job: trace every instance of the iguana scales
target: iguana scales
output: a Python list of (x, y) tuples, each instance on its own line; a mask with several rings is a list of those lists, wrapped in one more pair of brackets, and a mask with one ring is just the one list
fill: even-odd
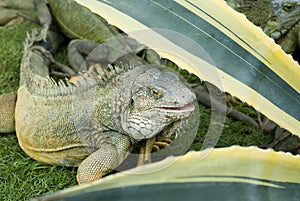
[[(20, 86), (18, 90), (15, 112), (13, 115), (14, 101), (0, 106), (1, 116), (12, 120), (7, 122), (11, 126), (7, 131), (12, 131), (13, 119), (15, 119), (15, 126), (19, 144), (26, 153), (36, 160), (52, 164), (67, 166), (79, 166), (77, 177), (78, 183), (83, 183), (98, 179), (118, 166), (126, 157), (131, 147), (141, 140), (150, 138), (159, 134), (173, 132), (190, 117), (195, 108), (193, 102), (196, 98), (194, 94), (174, 73), (167, 71), (159, 66), (146, 64), (141, 66), (127, 65), (119, 66), (105, 65), (92, 56), (89, 60), (93, 62), (88, 69), (66, 81), (55, 81), (50, 77), (49, 70), (54, 64), (48, 58), (47, 53), (35, 33), (26, 40), (24, 54), (21, 66), (21, 76)], [(109, 46), (103, 46), (99, 50), (108, 50)], [(8, 104), (12, 111), (7, 113)], [(0, 99), (5, 100), (5, 94)], [(134, 40), (124, 38), (130, 42)], [(130, 49), (129, 44), (125, 49)], [(4, 127), (8, 125), (0, 125)]]
[[(259, 0), (261, 1), (253, 0), (226, 0), (227, 4), (236, 10), (240, 12), (245, 14), (248, 19), (256, 25), (261, 27), (266, 34), (274, 39), (283, 49), (287, 53), (293, 53), (300, 44), (300, 39), (299, 41), (300, 33), (300, 4), (299, 0)], [(295, 55), (297, 59), (300, 56)]]

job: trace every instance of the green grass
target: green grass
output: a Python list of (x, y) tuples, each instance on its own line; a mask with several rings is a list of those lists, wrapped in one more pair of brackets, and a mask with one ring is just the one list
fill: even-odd
[[(58, 167), (37, 162), (26, 155), (18, 145), (17, 137), (13, 134), (0, 134), (0, 200), (27, 200), (38, 195), (45, 193), (59, 190), (67, 187), (76, 185), (76, 169), (72, 168)], [(23, 44), (27, 31), (34, 27), (28, 23), (22, 23), (13, 29), (9, 29), (5, 27), (0, 27), (0, 79), (0, 94), (12, 92), (16, 92), (19, 84), (19, 72), (23, 49)]]
[[(271, 135), (265, 134), (262, 130), (258, 129), (246, 122), (233, 120), (233, 119), (226, 117), (224, 123), (222, 133), (215, 147), (225, 147), (234, 145), (247, 146), (259, 146), (269, 144), (272, 140)], [(196, 150), (200, 150), (202, 147), (204, 139), (205, 140), (210, 122), (211, 116), (211, 111), (204, 106), (200, 105), (200, 122), (199, 126), (198, 133), (190, 149)], [(222, 120), (222, 116), (218, 116)]]
[(62, 189), (66, 187), (72, 186), (76, 185), (76, 169), (72, 169), (63, 167), (59, 167), (43, 164), (36, 161), (30, 158), (19, 148), (16, 136), (14, 135), (5, 135), (0, 137), (0, 142), (1, 146), (0, 153), (0, 200), (26, 200), (41, 194)]
[[(0, 139), (0, 200), (26, 200), (44, 193), (56, 191), (68, 187), (76, 185), (76, 169), (62, 167), (58, 167), (37, 162), (27, 156), (19, 147), (15, 134), (1, 134)], [(23, 48), (23, 43), (27, 31), (34, 27), (26, 22), (19, 25), (12, 30), (5, 27), (0, 27), (0, 37), (1, 43), (0, 48), (0, 94), (17, 91), (19, 80), (19, 68), (21, 60)], [(223, 131), (221, 137), (218, 142), (217, 146), (228, 146), (238, 144), (244, 146), (267, 144), (271, 140), (269, 136), (265, 134), (261, 131), (246, 123), (226, 118)], [(199, 132), (191, 148), (195, 150), (200, 150), (209, 126), (211, 116), (208, 108), (200, 105), (200, 119)], [(243, 105), (237, 105), (253, 116), (256, 114), (254, 110), (248, 107), (245, 109)]]
[(5, 28), (0, 27), (0, 32), (1, 36), (0, 39), (1, 49), (0, 60), (1, 64), (0, 73), (0, 93), (14, 92), (17, 88), (19, 80), (19, 65), (21, 61), (21, 53), (23, 50), (23, 46), (24, 36), (26, 32), (25, 29), (26, 25), (22, 24), (18, 29), (12, 30)]

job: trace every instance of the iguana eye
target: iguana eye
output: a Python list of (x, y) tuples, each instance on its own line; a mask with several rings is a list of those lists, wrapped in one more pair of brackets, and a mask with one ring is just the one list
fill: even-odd
[(272, 16), (271, 19), (272, 22), (277, 22), (278, 21), (278, 17), (276, 16)]
[(282, 7), (285, 11), (290, 11), (294, 9), (296, 5), (297, 4), (286, 2), (288, 3), (284, 3), (283, 2)]
[(162, 97), (163, 94), (162, 93), (159, 89), (153, 88), (149, 88), (149, 91), (152, 96), (157, 99)]

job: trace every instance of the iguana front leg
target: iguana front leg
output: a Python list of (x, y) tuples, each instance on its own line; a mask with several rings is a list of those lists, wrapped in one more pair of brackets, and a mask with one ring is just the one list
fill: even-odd
[(43, 28), (41, 31), (41, 36), (45, 41), (46, 39), (46, 37), (51, 24), (52, 24), (52, 17), (50, 11), (47, 6), (47, 1), (45, 0), (34, 0), (34, 4), (37, 14), (39, 22)]
[(110, 132), (109, 135), (110, 143), (101, 144), (99, 149), (90, 155), (84, 160), (83, 160), (78, 169), (77, 174), (77, 180), (79, 184), (86, 183), (102, 178), (105, 175), (110, 172), (120, 164), (121, 164), (126, 157), (131, 144), (129, 137), (115, 132)]
[(145, 142), (145, 146), (142, 146), (140, 149), (139, 157), (138, 158), (138, 162), (137, 164), (138, 166), (151, 163), (151, 152), (153, 148), (156, 138), (157, 137), (153, 137), (151, 138), (146, 140)]
[[(72, 68), (75, 72), (83, 71), (87, 71), (88, 69), (87, 65), (85, 61), (87, 56), (98, 46), (100, 45), (100, 43), (87, 40), (75, 39), (70, 42), (68, 46), (68, 59), (70, 64)], [(99, 55), (99, 58), (96, 59), (101, 60), (101, 57), (103, 57), (106, 55)]]
[(79, 184), (86, 183), (88, 183), (92, 181), (97, 180), (101, 178), (105, 175), (110, 172), (116, 167), (118, 166), (119, 162), (119, 160), (115, 160), (120, 158), (117, 151), (113, 145), (107, 144), (96, 151), (86, 158), (80, 165), (77, 172), (77, 180)]

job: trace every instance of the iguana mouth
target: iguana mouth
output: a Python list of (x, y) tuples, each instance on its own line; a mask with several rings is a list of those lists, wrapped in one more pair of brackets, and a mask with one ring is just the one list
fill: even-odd
[(191, 103), (190, 103), (186, 105), (181, 107), (155, 107), (156, 110), (165, 111), (163, 112), (178, 113), (189, 112), (193, 112), (195, 108), (193, 104)]

